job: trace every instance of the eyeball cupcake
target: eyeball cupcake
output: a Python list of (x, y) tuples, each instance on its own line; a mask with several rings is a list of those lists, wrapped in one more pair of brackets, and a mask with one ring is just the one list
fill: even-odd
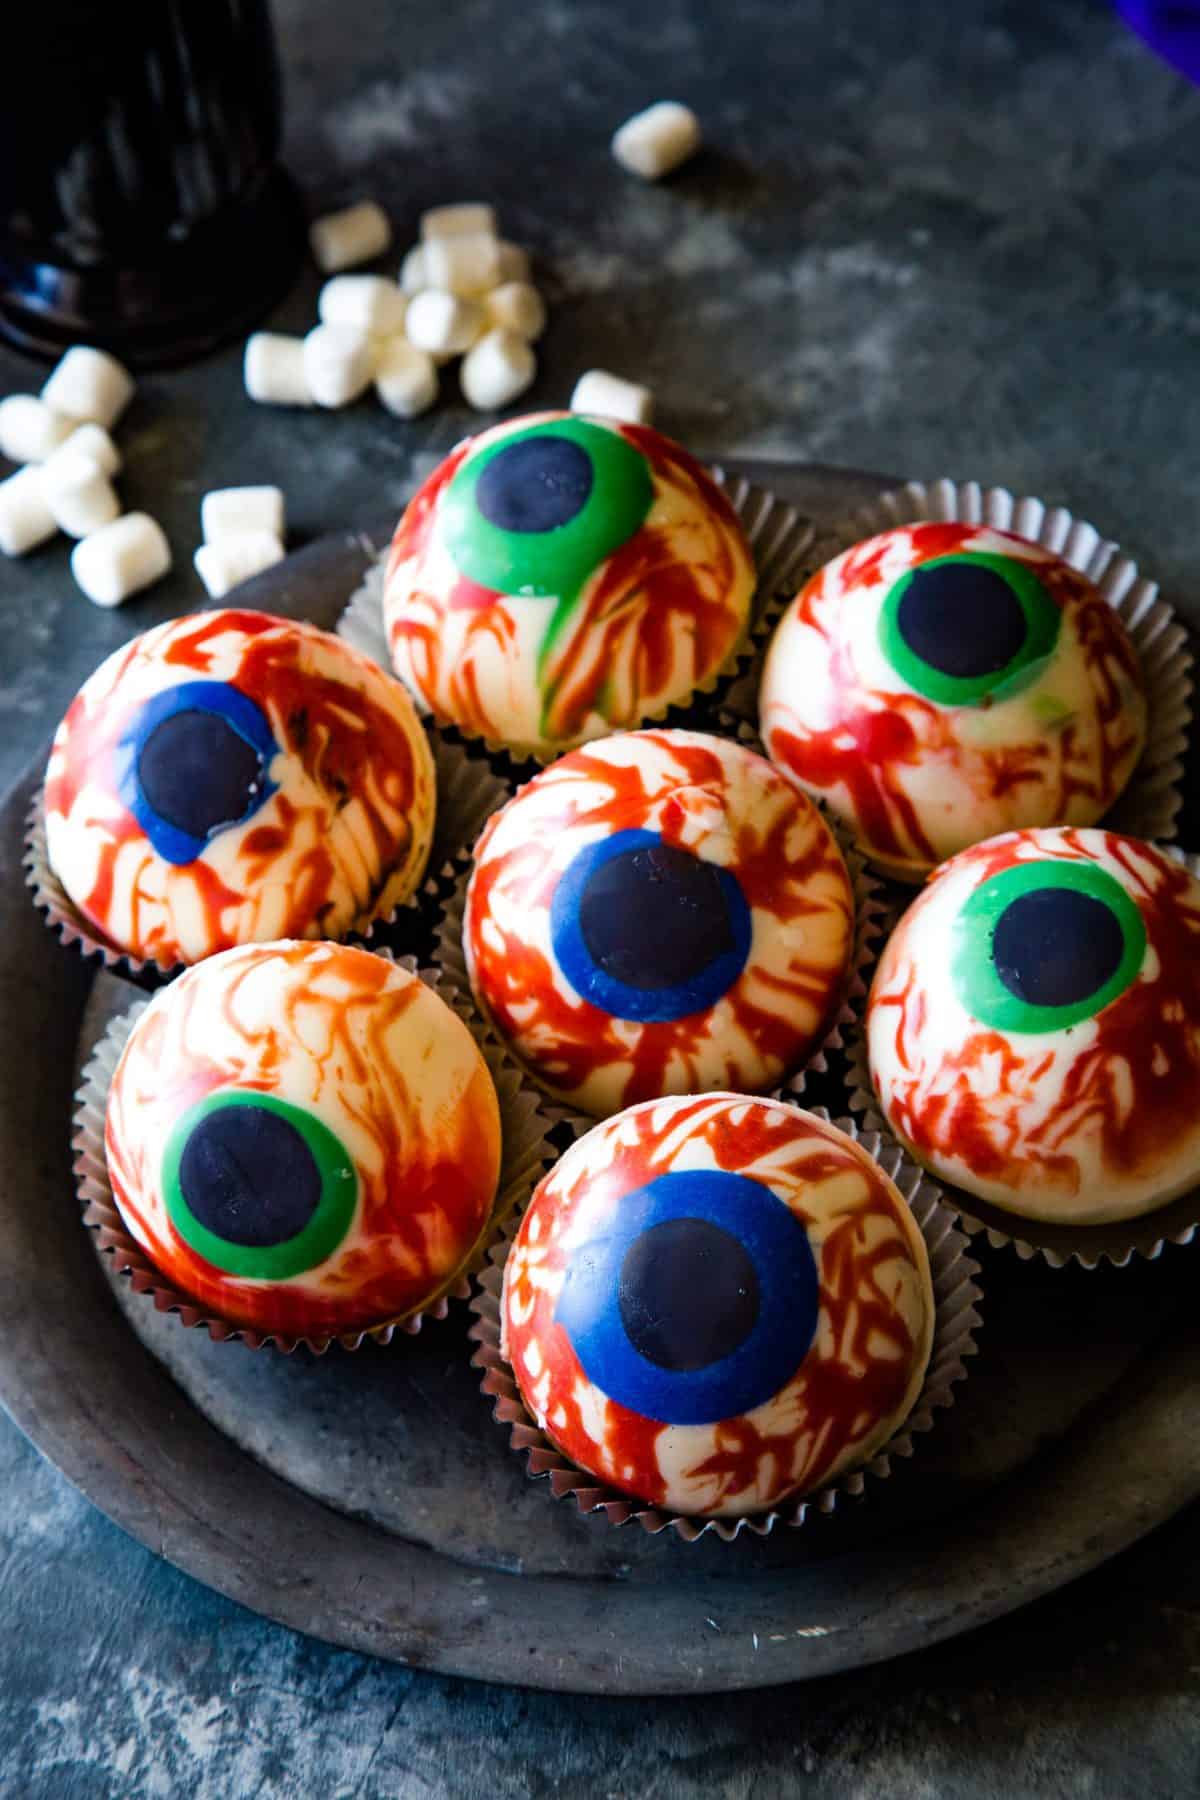
[(837, 1129), (796, 1108), (727, 1093), (642, 1104), (598, 1126), (574, 1145), (538, 1187), (507, 1259), (501, 1305), (501, 1346), (529, 1411), (565, 1456), (601, 1482), (672, 1514), (730, 1516), (757, 1512), (822, 1485), (875, 1454), (908, 1417), (922, 1386), (934, 1332), (934, 1301), (925, 1242), (901, 1194), (862, 1148)]
[(1114, 804), (1135, 769), (1146, 738), (1146, 700), (1136, 652), (1113, 610), (1085, 575), (1037, 544), (985, 526), (926, 522), (895, 529), (852, 547), (816, 573), (785, 614), (771, 642), (760, 691), (760, 725), (769, 756), (840, 813), (871, 860), (899, 880), (918, 880), (932, 867), (970, 844), (1013, 828), (1096, 823)]
[(1068, 829), (1013, 832), (967, 850), (948, 862), (906, 914), (885, 948), (871, 991), (866, 1027), (871, 1078), (890, 1128), (933, 1173), (1013, 1214), (1064, 1226), (1136, 1219), (1200, 1183), (1200, 880), (1145, 842), (1101, 831)]
[(747, 631), (755, 582), (752, 556), (733, 510), (706, 472), (674, 442), (645, 427), (559, 412), (513, 420), (465, 441), (441, 464), (408, 506), (396, 533), (386, 577), (384, 615), (395, 670), (441, 722), (522, 753), (546, 754), (635, 725), (688, 698), (721, 670)]
[(158, 993), (134, 1027), (114, 1075), (107, 1107), (105, 1149), (113, 1196), (130, 1234), (165, 1278), (212, 1316), (255, 1331), (320, 1339), (395, 1322), (419, 1310), (445, 1290), (472, 1252), (489, 1220), (500, 1168), (500, 1113), (491, 1077), (468, 1030), (440, 998), (414, 976), (384, 959), (354, 947), (293, 942), (237, 948), (210, 959)]
[(113, 947), (164, 966), (198, 960), (236, 944), (285, 937), (336, 938), (393, 908), (417, 889), (429, 853), (436, 801), (434, 765), (425, 733), (404, 690), (365, 658), (316, 627), (254, 612), (220, 609), (153, 628), (108, 658), (77, 695), (56, 734), (44, 789), (47, 854), (53, 872), (92, 931)]
[(572, 752), (541, 772), (488, 824), (477, 848), (464, 917), (463, 950), (479, 1005), (540, 1084), (578, 1109), (602, 1116), (637, 1101), (716, 1087), (769, 1088), (806, 1061), (821, 1042), (848, 984), (855, 929), (855, 897), (834, 836), (812, 803), (764, 759), (733, 742), (690, 731), (652, 730), (612, 737)]

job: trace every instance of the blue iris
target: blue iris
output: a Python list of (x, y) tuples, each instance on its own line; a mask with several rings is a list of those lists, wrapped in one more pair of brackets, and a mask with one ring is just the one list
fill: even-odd
[(747, 1412), (771, 1399), (796, 1373), (815, 1337), (819, 1305), (818, 1271), (804, 1224), (768, 1187), (747, 1177), (715, 1170), (676, 1170), (621, 1198), (600, 1234), (574, 1249), (555, 1311), (587, 1376), (608, 1398), (655, 1421), (678, 1425), (711, 1423)]
[(553, 950), (562, 972), (580, 996), (613, 1016), (640, 1022), (674, 1020), (712, 1007), (737, 980), (749, 955), (752, 932), (751, 913), (734, 873), (667, 842), (651, 830), (624, 830), (584, 847), (566, 868), (554, 893), (550, 919)]
[(120, 800), (137, 819), (156, 853), (172, 864), (184, 865), (198, 859), (213, 836), (247, 820), (276, 789), (267, 772), (279, 748), (263, 713), (254, 702), (229, 683), (197, 680), (164, 690), (150, 698), (134, 716), (115, 750), (115, 781)]

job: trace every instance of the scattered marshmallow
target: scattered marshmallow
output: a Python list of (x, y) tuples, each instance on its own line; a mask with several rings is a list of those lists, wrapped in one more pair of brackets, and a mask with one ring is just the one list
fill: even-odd
[(292, 406), (310, 406), (314, 403), (305, 371), (304, 343), (302, 339), (273, 333), (259, 332), (247, 339), (244, 356), (244, 382), (248, 396), (259, 403)]
[(364, 333), (343, 325), (321, 324), (310, 331), (304, 340), (304, 370), (309, 389), (318, 406), (335, 409), (351, 404), (365, 392), (372, 381), (374, 354), (370, 338)]
[(612, 154), (626, 170), (647, 180), (657, 180), (671, 172), (697, 152), (701, 143), (701, 130), (697, 116), (687, 107), (674, 101), (661, 101), (627, 120), (615, 133), (611, 144)]
[(318, 312), (321, 323), (347, 326), (360, 332), (387, 337), (402, 331), (407, 307), (406, 297), (398, 285), (382, 276), (367, 274), (343, 274), (334, 277), (323, 286), (318, 301)]
[(268, 534), (282, 542), (285, 535), (285, 501), (283, 491), (277, 486), (260, 485), (211, 490), (201, 500), (201, 525), (203, 538), (208, 545), (215, 545), (230, 537), (248, 534)]
[(477, 301), (429, 288), (410, 301), (406, 322), (406, 332), (410, 345), (430, 353), (452, 355), (467, 351), (480, 335), (487, 321), (483, 308)]
[(493, 329), (480, 338), (464, 359), (460, 373), (462, 392), (469, 405), (478, 410), (491, 411), (508, 404), (531, 385), (536, 375), (536, 357), (525, 340), (512, 332), (501, 329)]
[(119, 517), (121, 510), (118, 498), (110, 480), (98, 462), (84, 451), (63, 447), (42, 469), (42, 488), (48, 506), (58, 527), (72, 537), (82, 539), (106, 526)]
[(427, 287), (471, 298), (486, 294), (500, 283), (500, 258), (497, 240), (488, 233), (466, 233), (429, 240), (423, 249), (424, 276)]
[(390, 413), (403, 418), (414, 417), (427, 410), (436, 400), (438, 389), (437, 369), (432, 357), (399, 336), (386, 342), (376, 361), (375, 390), (381, 402)]
[(42, 400), (32, 395), (15, 394), (0, 401), (0, 453), (11, 461), (22, 464), (42, 463), (56, 451), (74, 431), (76, 422), (55, 411)]
[(230, 590), (282, 560), (285, 553), (280, 537), (271, 531), (251, 529), (224, 534), (218, 541), (205, 543), (194, 552), (194, 566), (209, 596), (215, 599), (223, 598)]
[(135, 391), (134, 379), (118, 360), (104, 351), (84, 346), (75, 346), (65, 354), (43, 387), (41, 397), (48, 407), (74, 421), (95, 423), (110, 431), (131, 400)]
[(309, 234), (312, 253), (321, 273), (331, 274), (375, 258), (388, 249), (392, 239), (391, 225), (385, 212), (374, 202), (364, 201), (318, 219), (311, 224)]
[(424, 245), (459, 236), (484, 234), (494, 239), (496, 235), (496, 215), (493, 207), (485, 203), (458, 203), (430, 209), (421, 215), (420, 236)]
[(530, 263), (528, 255), (524, 249), (510, 242), (500, 240), (498, 244), (500, 279), (501, 284), (516, 282), (527, 283), (530, 279)]
[(651, 390), (602, 370), (588, 370), (577, 382), (570, 401), (570, 411), (615, 419), (623, 422), (646, 425), (652, 422), (655, 399)]
[(45, 466), (45, 473), (49, 477), (54, 461), (60, 456), (81, 452), (98, 464), (106, 476), (112, 478), (119, 473), (123, 465), (123, 460), (117, 447), (110, 435), (102, 426), (88, 423), (79, 426), (69, 435)]
[(57, 526), (44, 494), (40, 468), (27, 465), (0, 483), (0, 550), (9, 557), (23, 556), (56, 534)]
[(167, 573), (171, 565), (171, 552), (165, 535), (156, 521), (145, 513), (134, 512), (126, 514), (81, 540), (74, 548), (71, 558), (72, 574), (85, 595), (97, 606), (113, 607), (154, 583)]
[(399, 273), (399, 284), (405, 296), (411, 299), (430, 285), (426, 277), (424, 254), (424, 248), (420, 244), (411, 249), (404, 258)]
[(497, 287), (486, 296), (485, 305), (491, 326), (510, 331), (530, 342), (536, 341), (543, 333), (547, 320), (545, 304), (537, 290), (530, 283), (510, 282)]

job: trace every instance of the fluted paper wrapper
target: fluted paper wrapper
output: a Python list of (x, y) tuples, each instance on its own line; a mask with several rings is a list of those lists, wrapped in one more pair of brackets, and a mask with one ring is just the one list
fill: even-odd
[[(689, 701), (670, 704), (638, 721), (638, 729), (658, 725), (709, 730), (730, 693), (757, 665), (783, 607), (796, 589), (815, 533), (811, 520), (767, 490), (715, 465), (708, 470), (733, 507), (751, 549), (757, 573), (757, 587), (749, 626), (723, 666), (698, 685)], [(377, 558), (344, 610), (336, 631), (347, 643), (392, 673), (392, 663), (383, 618), (383, 594), (390, 547)], [(512, 752), (497, 741), (472, 737), (444, 724), (445, 739), (485, 750), (495, 767), (505, 777), (523, 779), (527, 771), (555, 760), (563, 751), (562, 746), (535, 752)], [(415, 706), (429, 719), (422, 696), (410, 690)]]
[(450, 1301), (469, 1297), (471, 1275), (482, 1266), (496, 1234), (523, 1204), (556, 1158), (546, 1134), (551, 1124), (509, 1053), (481, 1026), (465, 994), (460, 993), (436, 970), (418, 969), (414, 959), (376, 951), (424, 981), (469, 1027), (494, 1081), (500, 1108), (502, 1148), (498, 1191), (488, 1223), (469, 1255), (438, 1292), (411, 1315), (333, 1338), (264, 1334), (211, 1314), (162, 1276), (126, 1228), (110, 1187), (104, 1144), (105, 1116), (110, 1085), (129, 1035), (150, 1001), (141, 999), (110, 1024), (91, 1054), (76, 1096), (73, 1140), (75, 1178), (85, 1226), (96, 1234), (97, 1250), (109, 1259), (114, 1273), (127, 1275), (135, 1292), (146, 1296), (158, 1311), (174, 1313), (184, 1327), (203, 1327), (214, 1341), (239, 1340), (254, 1350), (268, 1346), (288, 1354), (301, 1346), (322, 1355), (334, 1341), (347, 1350), (357, 1350), (368, 1340), (388, 1344), (397, 1332), (415, 1335), (427, 1320), (445, 1319)]
[[(436, 770), (437, 796), (433, 838), (422, 878), (411, 894), (399, 903), (385, 901), (379, 910), (351, 926), (344, 938), (376, 948), (390, 941), (393, 948), (411, 944), (422, 926), (430, 928), (459, 859), (469, 851), (489, 814), (508, 797), (508, 790), (482, 756), (472, 754), (427, 722), (426, 726)], [(65, 946), (152, 991), (183, 971), (184, 963), (169, 964), (125, 952), (105, 938), (74, 904), (50, 865), (46, 844), (43, 793), (40, 787), (31, 807), (26, 830), (24, 868), (35, 905)]]
[[(992, 1248), (1011, 1248), (1023, 1262), (1037, 1258), (1054, 1268), (1062, 1268), (1073, 1262), (1089, 1270), (1105, 1262), (1125, 1267), (1135, 1256), (1155, 1261), (1167, 1245), (1188, 1245), (1200, 1229), (1200, 1186), (1153, 1211), (1133, 1219), (1105, 1224), (1060, 1225), (1024, 1218), (938, 1178), (946, 1205), (954, 1211), (963, 1230), (971, 1237), (984, 1238)], [(889, 1130), (870, 1075), (865, 1035), (860, 1030), (851, 1044), (848, 1073), (850, 1107), (860, 1118), (863, 1130)], [(1200, 857), (1164, 844), (1158, 847), (1200, 879)]]
[[(1032, 496), (1016, 497), (1008, 489), (942, 479), (927, 483), (914, 481), (879, 496), (816, 537), (804, 559), (798, 588), (810, 575), (853, 544), (895, 527), (930, 521), (982, 524), (1029, 539), (1058, 555), (1093, 582), (1124, 625), (1137, 652), (1146, 689), (1148, 714), (1146, 747), (1129, 783), (1101, 823), (1111, 830), (1151, 839), (1173, 839), (1182, 799), (1183, 762), (1192, 712), (1192, 654), (1186, 627), (1125, 550), (1062, 506), (1051, 506)], [(744, 683), (735, 690), (733, 711), (740, 717), (755, 716), (758, 694)]]
[[(801, 1528), (812, 1514), (829, 1515), (848, 1499), (861, 1496), (868, 1478), (888, 1478), (895, 1461), (910, 1458), (918, 1448), (914, 1440), (934, 1426), (936, 1413), (955, 1404), (955, 1387), (967, 1374), (965, 1359), (975, 1353), (982, 1293), (974, 1278), (980, 1269), (967, 1253), (967, 1243), (941, 1199), (939, 1189), (885, 1132), (863, 1130), (850, 1118), (832, 1121), (862, 1146), (897, 1185), (921, 1230), (930, 1259), (935, 1309), (934, 1340), (923, 1386), (908, 1417), (870, 1461), (801, 1498), (786, 1500), (767, 1512), (735, 1518), (712, 1518), (668, 1514), (601, 1484), (567, 1460), (527, 1413), (511, 1369), (500, 1353), (500, 1308), (504, 1266), (517, 1228), (515, 1220), (493, 1246), (470, 1304), (475, 1317), (469, 1333), (478, 1345), (472, 1360), (482, 1371), (481, 1389), (494, 1401), (493, 1417), (508, 1428), (512, 1449), (526, 1456), (529, 1477), (547, 1477), (554, 1499), (572, 1499), (584, 1514), (602, 1513), (611, 1526), (635, 1522), (650, 1535), (670, 1529), (689, 1543), (707, 1534), (729, 1542), (746, 1531), (763, 1537), (777, 1526)], [(814, 1109), (815, 1116), (828, 1120), (825, 1109)]]

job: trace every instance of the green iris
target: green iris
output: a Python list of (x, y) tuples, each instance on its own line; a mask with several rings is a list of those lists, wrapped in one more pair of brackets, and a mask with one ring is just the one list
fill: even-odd
[(1115, 878), (1097, 865), (1083, 862), (1044, 861), (1019, 864), (991, 878), (972, 893), (954, 921), (950, 949), (952, 979), (961, 1004), (982, 1023), (1008, 1034), (1055, 1033), (1097, 1015), (1133, 984), (1142, 966), (1148, 939), (1138, 904)]
[(162, 1165), (162, 1189), (167, 1212), (179, 1236), (200, 1256), (225, 1273), (251, 1279), (286, 1280), (317, 1266), (337, 1248), (351, 1225), (357, 1205), (358, 1183), (355, 1167), (334, 1132), (308, 1111), (267, 1093), (227, 1088), (209, 1095), (178, 1118), (167, 1142)]
[(930, 559), (903, 573), (889, 589), (879, 614), (878, 631), (880, 647), (892, 667), (914, 691), (940, 704), (968, 706), (1007, 699), (1035, 681), (1057, 646), (1062, 614), (1030, 566), (1013, 557), (985, 552), (962, 552)]
[(551, 420), (508, 435), (465, 462), (448, 488), (439, 512), (439, 532), (459, 571), (471, 581), (502, 594), (558, 600), (541, 646), (543, 659), (595, 570), (642, 526), (653, 502), (654, 485), (647, 459), (622, 435), (579, 418)]

